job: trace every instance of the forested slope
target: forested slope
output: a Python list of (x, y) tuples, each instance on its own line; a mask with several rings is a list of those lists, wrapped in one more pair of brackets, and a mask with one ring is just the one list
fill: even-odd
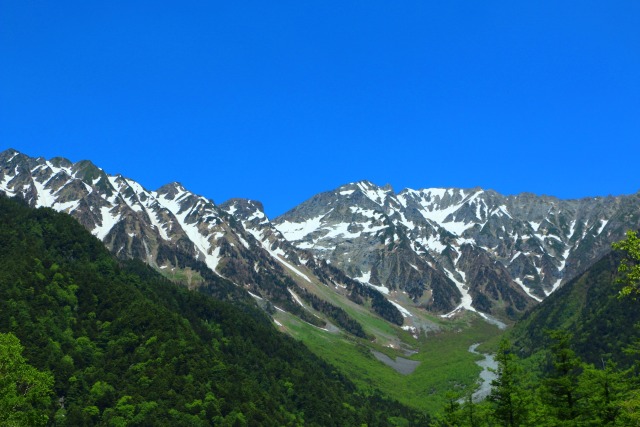
[(16, 201), (0, 196), (0, 332), (14, 333), (25, 348), (24, 355), (30, 365), (53, 374), (54, 383), (48, 404), (41, 409), (55, 425), (190, 425), (317, 425), (321, 426), (370, 425), (394, 425), (405, 418), (416, 424), (424, 420), (404, 407), (376, 395), (364, 397), (347, 381), (298, 342), (276, 331), (267, 316), (250, 304), (238, 301), (232, 304), (177, 286), (138, 261), (120, 262), (114, 259), (100, 242), (69, 216), (46, 209), (32, 209)]
[(622, 255), (612, 251), (584, 273), (562, 287), (523, 317), (516, 325), (510, 335), (521, 356), (527, 357), (549, 347), (550, 340), (547, 331), (552, 330), (565, 330), (571, 335), (572, 347), (583, 360), (595, 364), (610, 359), (623, 366), (627, 366), (635, 361), (635, 356), (630, 355), (623, 350), (638, 340), (639, 332), (635, 326), (640, 320), (640, 303), (630, 298), (618, 298), (621, 286), (616, 283), (617, 271)]

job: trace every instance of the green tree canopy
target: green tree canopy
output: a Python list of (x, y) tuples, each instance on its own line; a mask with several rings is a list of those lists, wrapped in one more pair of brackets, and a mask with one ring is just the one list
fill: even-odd
[(625, 239), (613, 244), (613, 248), (617, 250), (623, 251), (627, 254), (623, 259), (619, 267), (619, 272), (623, 275), (618, 281), (624, 285), (620, 292), (622, 297), (631, 295), (634, 299), (640, 292), (640, 239), (635, 231), (628, 230)]
[(10, 333), (0, 333), (0, 425), (29, 425), (34, 426), (45, 425), (49, 419), (46, 414), (53, 383), (53, 378), (51, 374), (39, 371), (27, 363), (22, 354), (23, 348), (18, 338)]

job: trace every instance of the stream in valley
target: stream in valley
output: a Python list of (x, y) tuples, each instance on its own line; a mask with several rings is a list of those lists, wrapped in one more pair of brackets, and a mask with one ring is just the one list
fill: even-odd
[(497, 374), (489, 369), (497, 370), (498, 366), (493, 355), (481, 353), (475, 349), (479, 346), (479, 342), (470, 346), (468, 351), (474, 354), (484, 356), (484, 359), (476, 362), (482, 369), (478, 382), (480, 387), (472, 394), (472, 402), (478, 402), (488, 397), (491, 391), (491, 382), (497, 378)]

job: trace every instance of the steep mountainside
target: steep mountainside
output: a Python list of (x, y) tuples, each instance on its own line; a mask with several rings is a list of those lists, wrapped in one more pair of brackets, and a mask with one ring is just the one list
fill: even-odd
[(535, 308), (516, 324), (510, 335), (514, 345), (522, 356), (529, 357), (549, 347), (549, 339), (547, 331), (559, 329), (570, 332), (574, 349), (583, 360), (600, 366), (603, 360), (612, 359), (618, 363), (625, 366), (634, 361), (637, 356), (624, 353), (624, 349), (636, 341), (639, 332), (635, 326), (640, 320), (640, 307), (637, 302), (631, 298), (619, 298), (620, 285), (616, 283), (617, 271), (621, 257), (619, 253), (610, 252), (585, 272), (569, 282)]
[(88, 161), (73, 163), (63, 158), (45, 159), (28, 157), (12, 149), (0, 153), (0, 191), (10, 196), (20, 196), (32, 207), (49, 207), (73, 216), (117, 256), (122, 259), (137, 258), (143, 260), (169, 277), (187, 283), (191, 288), (204, 286), (214, 274), (219, 282), (230, 281), (249, 292), (257, 301), (270, 304), (297, 315), (309, 323), (322, 327), (334, 324), (351, 333), (362, 337), (366, 335), (361, 326), (338, 307), (318, 297), (317, 286), (331, 286), (348, 304), (352, 302), (367, 307), (389, 321), (401, 325), (403, 319), (398, 309), (377, 291), (337, 273), (332, 267), (290, 244), (271, 224), (264, 214), (260, 203), (244, 200), (232, 200), (219, 207), (212, 201), (187, 191), (180, 183), (169, 184), (150, 192), (134, 181), (119, 175), (110, 175)]
[(279, 231), (299, 248), (308, 250), (343, 270), (350, 276), (387, 292), (407, 291), (414, 302), (431, 309), (446, 312), (459, 308), (513, 316), (548, 296), (566, 282), (587, 269), (610, 248), (611, 243), (622, 238), (626, 230), (640, 225), (640, 199), (639, 195), (571, 200), (528, 194), (508, 196), (480, 189), (444, 189), (404, 190), (397, 194), (388, 186), (380, 187), (363, 180), (317, 195), (273, 221)]
[[(423, 417), (400, 405), (370, 393), (364, 396), (347, 380), (297, 341), (277, 331), (267, 316), (252, 304), (223, 302), (175, 285), (138, 260), (118, 262), (98, 240), (71, 218), (48, 209), (32, 209), (21, 203), (0, 195), (0, 333), (11, 333), (19, 338), (29, 363), (52, 374), (54, 378), (52, 393), (44, 398), (49, 402), (38, 408), (49, 417), (49, 425), (66, 426), (165, 426), (253, 425), (270, 426), (297, 425), (321, 426), (372, 425), (424, 425)], [(2, 360), (2, 398), (12, 385), (3, 378), (10, 364)], [(26, 394), (27, 384), (17, 384), (18, 390)], [(37, 425), (32, 422), (2, 425)]]
[[(203, 286), (207, 277), (215, 275), (251, 293), (257, 301), (295, 314), (320, 328), (338, 326), (358, 336), (367, 336), (362, 327), (341, 310), (353, 302), (396, 324), (412, 327), (411, 310), (420, 307), (447, 317), (464, 308), (486, 317), (514, 318), (593, 264), (628, 229), (640, 226), (640, 200), (639, 195), (571, 200), (526, 194), (507, 196), (479, 189), (446, 189), (404, 190), (397, 194), (389, 187), (379, 187), (363, 180), (316, 196), (271, 222), (265, 215), (260, 202), (234, 199), (219, 205), (172, 182), (153, 192), (120, 175), (110, 175), (87, 160), (75, 163), (62, 158), (32, 158), (10, 149), (0, 154), (0, 192), (21, 197), (34, 207), (46, 206), (72, 215), (121, 259), (140, 258), (173, 279), (187, 282), (191, 287)], [(330, 303), (324, 293), (328, 287), (342, 299)]]

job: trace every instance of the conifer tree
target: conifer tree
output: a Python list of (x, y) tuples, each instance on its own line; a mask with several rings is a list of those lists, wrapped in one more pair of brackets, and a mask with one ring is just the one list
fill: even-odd
[(551, 361), (552, 365), (550, 375), (543, 380), (543, 400), (551, 411), (552, 415), (561, 422), (576, 419), (579, 414), (578, 409), (578, 403), (580, 396), (578, 389), (578, 380), (581, 368), (581, 361), (570, 347), (572, 335), (562, 329), (548, 332), (552, 340), (551, 351)]
[(497, 378), (492, 381), (492, 389), (489, 399), (493, 406), (492, 411), (494, 418), (498, 421), (500, 425), (509, 427), (516, 426), (525, 425), (527, 417), (527, 401), (522, 379), (523, 375), (522, 369), (518, 362), (517, 358), (511, 350), (511, 343), (505, 339), (500, 344), (498, 352), (496, 355), (496, 362), (498, 363)]

